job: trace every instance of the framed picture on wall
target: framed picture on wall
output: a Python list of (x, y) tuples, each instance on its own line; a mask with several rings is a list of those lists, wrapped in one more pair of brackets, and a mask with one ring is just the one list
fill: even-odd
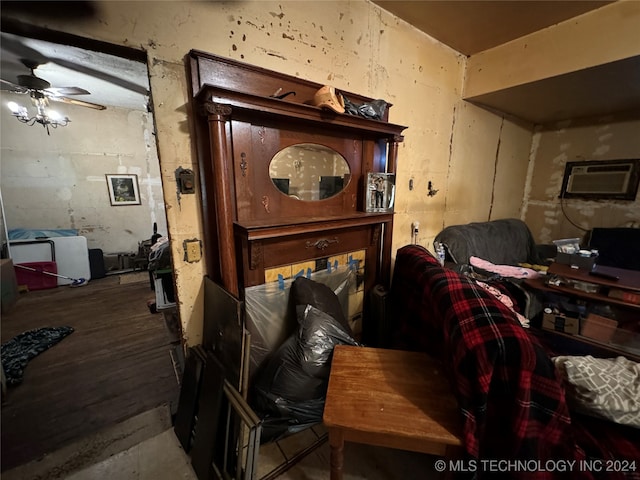
[(395, 174), (371, 172), (367, 174), (366, 195), (366, 206), (365, 210), (368, 212), (392, 212), (395, 198)]
[(141, 205), (138, 183), (137, 175), (133, 174), (106, 174), (106, 178), (107, 182), (111, 206), (134, 205)]

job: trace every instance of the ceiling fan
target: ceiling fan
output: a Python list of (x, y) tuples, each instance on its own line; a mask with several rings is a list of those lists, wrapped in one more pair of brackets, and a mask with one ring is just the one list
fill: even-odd
[(50, 82), (35, 75), (35, 71), (40, 64), (36, 61), (25, 59), (20, 59), (21, 63), (30, 70), (30, 74), (24, 75), (17, 75), (17, 84), (0, 78), (1, 88), (19, 94), (29, 94), (34, 104), (44, 103), (48, 103), (49, 100), (91, 108), (98, 110), (105, 110), (106, 106), (72, 98), (68, 98), (68, 96), (79, 95), (90, 95), (88, 91), (79, 87), (52, 87)]

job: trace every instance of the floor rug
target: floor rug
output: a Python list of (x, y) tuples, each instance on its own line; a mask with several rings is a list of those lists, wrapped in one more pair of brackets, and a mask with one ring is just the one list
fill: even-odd
[(22, 382), (24, 369), (30, 360), (56, 344), (75, 330), (71, 327), (67, 326), (61, 327), (51, 327), (36, 329), (21, 333), (10, 340), (1, 345), (1, 359), (6, 378), (7, 385), (15, 385)]

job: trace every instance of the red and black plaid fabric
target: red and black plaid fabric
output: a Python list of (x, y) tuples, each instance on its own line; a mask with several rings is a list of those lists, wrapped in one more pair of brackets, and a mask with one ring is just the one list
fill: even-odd
[[(463, 417), (463, 444), (469, 458), (477, 459), (562, 460), (583, 460), (587, 458), (612, 458), (606, 453), (594, 451), (594, 445), (589, 445), (589, 457), (577, 440), (576, 433), (566, 401), (563, 386), (545, 349), (520, 324), (510, 309), (465, 276), (445, 268), (423, 247), (412, 245), (401, 248), (397, 253), (391, 292), (399, 335), (395, 347), (415, 350), (424, 350), (440, 358), (449, 374)], [(512, 474), (515, 478), (551, 479), (567, 473), (542, 471)], [(631, 478), (622, 476), (595, 477), (591, 472), (572, 471), (571, 478)], [(640, 451), (639, 445), (633, 452), (615, 451), (614, 458), (634, 458)]]

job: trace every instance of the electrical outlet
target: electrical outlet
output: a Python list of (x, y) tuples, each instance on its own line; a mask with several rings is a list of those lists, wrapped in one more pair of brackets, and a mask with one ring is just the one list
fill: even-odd
[(202, 250), (201, 241), (197, 239), (193, 239), (189, 240), (185, 240), (183, 243), (184, 249), (184, 260), (189, 263), (192, 263), (200, 261), (202, 254)]

